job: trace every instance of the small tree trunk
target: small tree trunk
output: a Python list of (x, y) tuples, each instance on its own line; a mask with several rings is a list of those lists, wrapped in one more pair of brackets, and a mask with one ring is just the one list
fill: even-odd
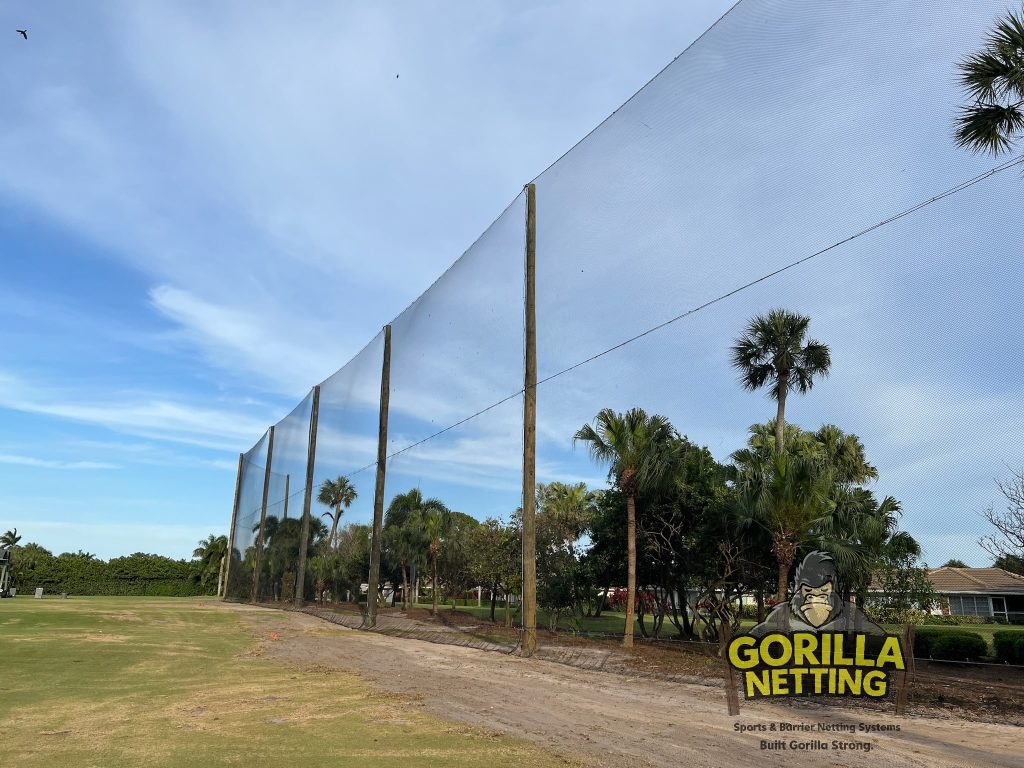
[(504, 616), (504, 626), (511, 627), (512, 623), (510, 607), (510, 592), (505, 591), (505, 595)]
[(756, 613), (757, 623), (762, 623), (765, 619), (765, 604), (764, 589), (759, 588), (756, 593)]
[(495, 620), (496, 605), (497, 599), (496, 589), (492, 587), (490, 597), (490, 619), (493, 624)]
[(432, 615), (436, 615), (438, 608), (438, 600), (439, 596), (438, 591), (437, 566), (437, 556), (432, 554)]
[(408, 611), (409, 602), (408, 597), (408, 573), (407, 568), (404, 563), (401, 567), (403, 583), (403, 610)]
[(635, 496), (631, 493), (627, 498), (627, 537), (628, 559), (627, 596), (625, 627), (623, 642), (624, 648), (632, 648), (633, 644), (636, 589), (636, 519)]
[(689, 611), (689, 597), (688, 593), (684, 588), (681, 604), (681, 611), (682, 619), (685, 635), (688, 639), (694, 637), (694, 630)]
[(776, 601), (781, 602), (786, 601), (788, 574), (796, 555), (796, 545), (792, 531), (784, 530), (773, 534), (772, 548), (778, 564), (778, 575)]

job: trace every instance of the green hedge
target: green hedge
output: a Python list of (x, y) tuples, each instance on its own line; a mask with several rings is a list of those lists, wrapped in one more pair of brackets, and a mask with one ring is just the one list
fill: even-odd
[(925, 627), (918, 627), (915, 632), (914, 643), (914, 656), (920, 658), (931, 658), (939, 660), (961, 661), (976, 660), (988, 654), (988, 643), (980, 634), (967, 630), (952, 629), (948, 630), (929, 629)]
[(121, 579), (106, 579), (104, 580), (39, 580), (31, 582), (29, 586), (18, 586), (19, 593), (32, 594), (37, 587), (42, 587), (45, 594), (56, 594), (63, 593), (80, 596), (157, 596), (188, 597), (215, 594), (216, 585), (203, 585), (191, 580), (171, 580), (161, 579), (143, 580)]
[(966, 630), (929, 630), (925, 628), (918, 628), (915, 633), (914, 644), (914, 656), (921, 658), (930, 658), (938, 660), (961, 661), (977, 660), (988, 654), (988, 644), (984, 638), (977, 633)]
[(40, 586), (46, 594), (55, 594), (111, 596), (176, 596), (183, 597), (216, 594), (216, 578), (200, 584), (199, 564), (183, 560), (176, 560), (158, 555), (140, 553), (104, 561), (96, 558), (67, 553), (56, 556), (35, 544), (25, 547), (15, 547), (12, 553), (12, 585), (21, 593), (31, 593)]
[(1001, 662), (1011, 664), (1024, 665), (1024, 631), (1001, 630), (993, 633), (993, 643), (996, 659)]

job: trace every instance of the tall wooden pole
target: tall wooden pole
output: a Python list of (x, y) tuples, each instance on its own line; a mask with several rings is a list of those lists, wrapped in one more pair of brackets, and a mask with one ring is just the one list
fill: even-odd
[(227, 558), (226, 569), (224, 575), (224, 586), (222, 599), (226, 599), (230, 573), (232, 556), (234, 549), (234, 541), (237, 518), (240, 501), (241, 489), (244, 461), (244, 454), (240, 452), (236, 480), (236, 485), (228, 539), (228, 544), (226, 552)]
[(537, 640), (536, 629), (537, 610), (536, 595), (536, 533), (535, 529), (536, 479), (536, 396), (537, 375), (535, 278), (536, 274), (536, 189), (533, 183), (526, 185), (527, 203), (525, 271), (525, 339), (523, 453), (522, 575), (523, 579), (522, 633), (521, 656), (531, 657), (536, 649)]
[(367, 595), (367, 612), (366, 625), (371, 628), (375, 626), (377, 615), (377, 597), (379, 586), (386, 468), (388, 419), (390, 387), (391, 326), (387, 324), (384, 328), (384, 346), (381, 381), (378, 444), (377, 463), (370, 565)]
[(273, 456), (274, 436), (275, 426), (269, 427), (268, 447), (264, 479), (259, 530), (256, 543), (251, 602), (255, 603), (258, 599), (261, 563), (264, 540), (264, 532), (272, 462)]
[(286, 474), (284, 497), (284, 501), (283, 514), (282, 519), (288, 519), (288, 513), (290, 489), (290, 474)]
[(897, 678), (896, 715), (906, 715), (909, 688), (914, 674), (914, 656), (913, 649), (915, 630), (915, 625), (907, 623), (903, 625), (901, 635), (901, 642), (904, 659), (904, 668), (899, 674)]
[(739, 696), (734, 669), (728, 660), (728, 648), (732, 637), (731, 626), (727, 617), (722, 620), (720, 635), (719, 656), (724, 668), (724, 682), (728, 713), (731, 717), (739, 715)]
[(320, 389), (320, 384), (313, 387), (307, 455), (307, 462), (301, 527), (299, 551), (298, 571), (295, 587), (294, 602), (297, 607), (301, 607), (304, 597), (305, 578), (309, 537), (311, 504), (314, 480)]

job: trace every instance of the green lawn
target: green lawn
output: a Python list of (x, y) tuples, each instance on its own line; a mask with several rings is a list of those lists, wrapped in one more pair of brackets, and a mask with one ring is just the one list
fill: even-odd
[(35, 599), (0, 600), (0, 715), (4, 764), (24, 768), (59, 766), (114, 768), (121, 766), (367, 766), (371, 768), (423, 766), (565, 765), (565, 761), (535, 746), (444, 723), (424, 715), (400, 698), (375, 692), (350, 673), (291, 667), (261, 658), (260, 643), (238, 614), (202, 599), (148, 598)]

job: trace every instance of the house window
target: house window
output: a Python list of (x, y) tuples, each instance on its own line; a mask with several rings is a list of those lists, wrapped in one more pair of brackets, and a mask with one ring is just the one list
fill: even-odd
[(950, 595), (949, 599), (951, 615), (960, 615), (991, 616), (991, 609), (989, 597), (980, 595)]

